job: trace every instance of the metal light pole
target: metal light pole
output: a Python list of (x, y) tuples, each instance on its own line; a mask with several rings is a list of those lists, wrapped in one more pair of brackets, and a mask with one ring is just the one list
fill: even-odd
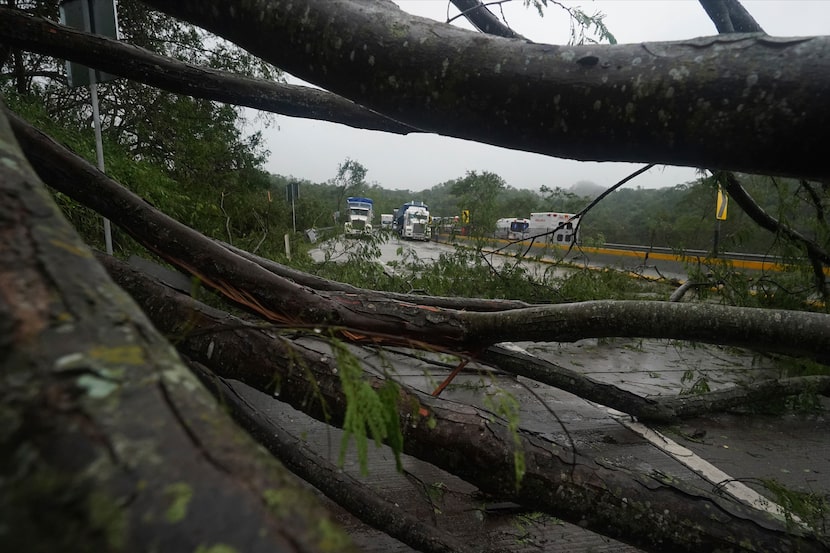
[(287, 199), (290, 199), (292, 208), (292, 212), (293, 232), (296, 233), (296, 220), (295, 203), (295, 199), (299, 197), (299, 182), (291, 182), (286, 184), (286, 191)]
[[(97, 89), (97, 83), (93, 80), (89, 85), (93, 114), (93, 119), (95, 134), (97, 166), (102, 173), (105, 171), (102, 140), (101, 125)], [(113, 251), (111, 231), (111, 224), (109, 218), (103, 217), (103, 222), (106, 250), (107, 254), (112, 255)], [(94, 79), (93, 74), (89, 78)], [(89, 73), (93, 73), (92, 68)]]

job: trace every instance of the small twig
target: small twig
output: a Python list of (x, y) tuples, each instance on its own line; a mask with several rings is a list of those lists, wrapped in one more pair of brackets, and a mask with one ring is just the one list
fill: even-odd
[[(256, 254), (259, 249), (264, 242), (268, 235), (268, 230), (267, 221), (262, 218), (256, 211), (253, 211), (254, 216), (260, 224), (262, 228), (263, 232), (261, 237), (256, 245), (251, 252), (252, 254)], [(270, 209), (270, 203), (269, 206)]]
[(441, 384), (439, 384), (431, 394), (434, 397), (438, 397), (440, 394), (452, 381), (469, 362), (472, 359), (468, 357), (463, 359), (455, 368), (444, 380)]
[(220, 209), (225, 217), (226, 219), (225, 224), (226, 230), (228, 237), (228, 242), (233, 246), (233, 241), (230, 226), (230, 218), (225, 209), (224, 204), (224, 198), (232, 193), (227, 193), (223, 190), (221, 193), (220, 202)]

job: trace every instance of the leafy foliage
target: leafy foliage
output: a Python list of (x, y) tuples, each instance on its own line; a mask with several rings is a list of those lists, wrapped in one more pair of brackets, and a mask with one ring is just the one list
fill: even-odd
[(363, 379), (363, 369), (359, 361), (346, 347), (342, 342), (332, 339), (332, 344), (337, 362), (339, 375), (343, 392), (347, 400), (347, 405), (343, 426), (344, 434), (342, 442), (339, 462), (343, 465), (350, 438), (354, 438), (361, 472), (366, 475), (368, 471), (368, 437), (372, 438), (378, 447), (385, 439), (393, 450), (398, 470), (402, 470), (400, 455), (403, 449), (403, 437), (400, 427), (397, 400), (399, 393), (398, 387), (392, 379), (387, 379), (377, 390)]
[(570, 37), (569, 44), (575, 45), (590, 44), (598, 44), (605, 41), (611, 44), (617, 44), (616, 39), (604, 23), (605, 15), (600, 12), (596, 12), (592, 15), (588, 15), (578, 7), (569, 7), (555, 0), (524, 0), (525, 6), (533, 5), (540, 17), (545, 15), (544, 9), (550, 4), (558, 6), (568, 14), (570, 23)]
[[(269, 175), (260, 169), (267, 155), (259, 132), (244, 136), (241, 108), (169, 93), (122, 78), (98, 84), (106, 172), (173, 217), (209, 235), (251, 250), (279, 257), (278, 242), (267, 239), (281, 236), (286, 227), (285, 212), (268, 200)], [(63, 61), (47, 57), (22, 54), (0, 59), (7, 66), (13, 61), (14, 77), (0, 84), (0, 90), (11, 108), (91, 162), (96, 161), (90, 100), (87, 88), (67, 88)], [(279, 78), (279, 71), (248, 53), (193, 26), (151, 10), (136, 0), (121, 0), (118, 7), (120, 33), (128, 42), (183, 61), (226, 69), (245, 75)], [(101, 220), (60, 195), (57, 200), (82, 235), (93, 245), (101, 247)], [(57, 2), (15, 2), (17, 7), (57, 20)], [(134, 253), (136, 249), (125, 236), (115, 232), (116, 248), (121, 254)]]
[(476, 171), (468, 171), (465, 177), (456, 181), (451, 188), (451, 192), (457, 199), (458, 204), (471, 213), (470, 230), (470, 236), (481, 236), (492, 233), (499, 215), (496, 202), (501, 191), (505, 189), (506, 183), (502, 178), (494, 173), (485, 171), (480, 174)]

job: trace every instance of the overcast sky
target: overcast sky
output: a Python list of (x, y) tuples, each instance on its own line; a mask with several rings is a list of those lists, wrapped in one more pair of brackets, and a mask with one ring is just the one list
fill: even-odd
[[(353, 129), (347, 126), (278, 115), (275, 125), (262, 129), (267, 147), (272, 153), (265, 167), (270, 172), (320, 182), (334, 178), (340, 163), (348, 158), (359, 162), (368, 170), (366, 179), (388, 189), (423, 190), (451, 179), (464, 176), (468, 170), (489, 171), (498, 174), (511, 186), (521, 189), (537, 189), (542, 185), (567, 188), (581, 180), (592, 181), (607, 188), (642, 166), (638, 164), (581, 162), (522, 152), (431, 134), (398, 135)], [(563, 4), (580, 8), (588, 14), (604, 12), (606, 25), (621, 44), (648, 41), (676, 40), (718, 34), (697, 0), (564, 0)], [(830, 35), (830, 0), (743, 0), (743, 4), (768, 34), (776, 36)], [(561, 44), (569, 42), (569, 17), (553, 4), (541, 19), (533, 7), (525, 9), (523, 0), (514, 0), (505, 4), (502, 10), (510, 27), (534, 41)], [(671, 186), (695, 179), (695, 169), (659, 166), (626, 185), (648, 188)], [(413, 14), (442, 21), (459, 13), (447, 0), (394, 0), (400, 7)], [(452, 23), (470, 29), (462, 17)], [(498, 5), (491, 10), (500, 16)]]

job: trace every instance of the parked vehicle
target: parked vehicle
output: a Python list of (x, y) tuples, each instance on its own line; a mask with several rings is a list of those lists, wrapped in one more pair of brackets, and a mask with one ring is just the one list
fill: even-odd
[(381, 214), (381, 230), (392, 230), (394, 219), (394, 214)]
[(345, 232), (347, 236), (358, 235), (364, 233), (372, 232), (373, 208), (373, 200), (363, 197), (347, 197), (347, 215), (344, 224)]

